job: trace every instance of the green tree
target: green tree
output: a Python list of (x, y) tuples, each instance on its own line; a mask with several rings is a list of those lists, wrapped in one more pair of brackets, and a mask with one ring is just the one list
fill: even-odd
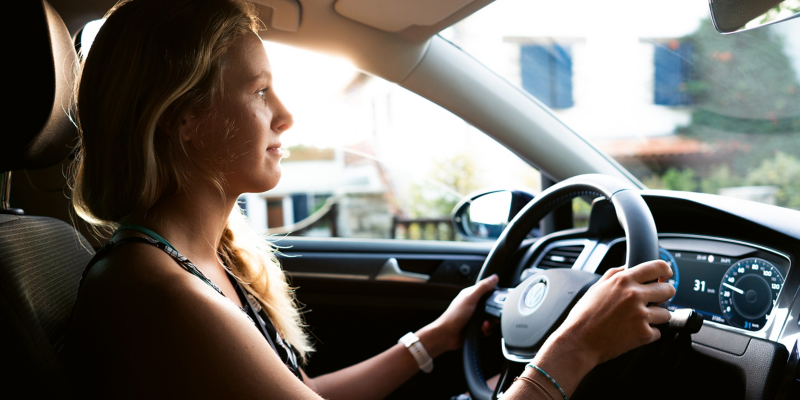
[(720, 35), (714, 28), (710, 20), (706, 19), (701, 24), (697, 31), (681, 40), (693, 44), (691, 77), (686, 85), (696, 108), (686, 132), (700, 135), (708, 134), (708, 129), (726, 132), (757, 133), (800, 132), (800, 118), (796, 117), (800, 111), (800, 86), (790, 60), (784, 50), (784, 38), (771, 29), (765, 28), (729, 35)]
[(726, 164), (723, 164), (712, 167), (708, 177), (701, 179), (700, 186), (700, 190), (705, 193), (718, 194), (720, 189), (724, 188), (740, 186), (743, 184), (743, 179), (733, 174), (730, 167)]
[(772, 186), (776, 187), (776, 205), (792, 208), (800, 209), (800, 160), (790, 155), (778, 151), (774, 158), (765, 160), (760, 166), (749, 174), (746, 180), (748, 185), (761, 186)]
[(679, 168), (669, 168), (662, 176), (654, 175), (647, 178), (643, 179), (643, 183), (649, 188), (654, 189), (661, 189), (685, 191), (695, 191), (698, 186), (698, 180), (696, 172), (691, 168), (677, 169)]
[(436, 160), (425, 181), (412, 184), (408, 192), (408, 212), (412, 218), (440, 218), (449, 216), (452, 210), (462, 197), (482, 187), (477, 178), (477, 168), (476, 163), (472, 155), (467, 153), (460, 153)]

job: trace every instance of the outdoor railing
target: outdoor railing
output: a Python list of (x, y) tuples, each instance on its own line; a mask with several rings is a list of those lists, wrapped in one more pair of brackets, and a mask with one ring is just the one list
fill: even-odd
[[(455, 234), (450, 218), (425, 218), (417, 219), (394, 216), (390, 235), (392, 239), (437, 240), (455, 240)], [(310, 231), (322, 228), (329, 230), (329, 235), (324, 234), (319, 236), (338, 237), (337, 221), (339, 210), (338, 198), (334, 196), (327, 199), (321, 208), (304, 219), (295, 224), (267, 229), (266, 234), (271, 235), (291, 235), (304, 236)]]
[(450, 218), (431, 218), (413, 219), (394, 216), (393, 221), (391, 235), (392, 239), (407, 239), (430, 240), (455, 240), (455, 234)]

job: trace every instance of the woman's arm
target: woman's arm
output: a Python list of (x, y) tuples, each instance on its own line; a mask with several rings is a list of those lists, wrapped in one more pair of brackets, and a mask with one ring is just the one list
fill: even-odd
[[(419, 371), (419, 366), (408, 350), (401, 344), (396, 344), (387, 350), (367, 360), (353, 366), (308, 380), (308, 385), (323, 397), (329, 399), (377, 399), (384, 398)], [(497, 276), (492, 276), (462, 291), (443, 314), (437, 320), (416, 332), (417, 335), (432, 359), (447, 351), (459, 348), (463, 342), (463, 329), (475, 310), (478, 300), (486, 293), (494, 288), (497, 282)]]

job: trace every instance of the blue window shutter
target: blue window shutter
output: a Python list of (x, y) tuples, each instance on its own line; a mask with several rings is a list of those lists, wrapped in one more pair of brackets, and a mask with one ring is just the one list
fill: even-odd
[(293, 194), (291, 195), (293, 210), (293, 214), (294, 222), (296, 223), (301, 221), (308, 217), (309, 215), (308, 195), (304, 193), (300, 194)]
[(686, 105), (692, 103), (687, 88), (687, 83), (691, 73), (691, 61), (693, 54), (693, 46), (689, 43), (683, 43), (673, 50), (663, 45), (658, 45), (655, 49), (654, 61), (655, 67), (655, 78), (654, 83), (655, 97), (654, 104), (671, 106)]
[(553, 103), (552, 108), (568, 108), (573, 106), (572, 89), (572, 64), (570, 48), (553, 44), (552, 60), (554, 68), (554, 73), (552, 81), (553, 87)]
[(550, 52), (545, 46), (535, 45), (523, 45), (521, 48), (520, 60), (522, 83), (522, 88), (546, 105), (552, 107), (553, 103), (550, 81), (551, 75), (551, 57)]
[(692, 76), (692, 69), (693, 65), (692, 62), (694, 54), (694, 48), (693, 43), (682, 43), (678, 50), (680, 51), (681, 59), (682, 80), (680, 88), (682, 96), (682, 104), (687, 105), (692, 104), (691, 94), (688, 90), (688, 82)]

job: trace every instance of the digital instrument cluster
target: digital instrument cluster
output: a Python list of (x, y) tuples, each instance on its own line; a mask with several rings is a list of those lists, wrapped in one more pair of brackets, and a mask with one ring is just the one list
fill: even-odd
[(692, 251), (660, 248), (660, 258), (669, 263), (674, 275), (669, 281), (676, 287), (676, 295), (666, 303), (666, 308), (673, 309), (688, 307), (696, 309), (705, 319), (751, 331), (758, 331), (765, 327), (783, 286), (788, 270), (788, 261), (772, 253), (753, 248), (752, 251), (736, 256), (700, 251), (696, 248)]

